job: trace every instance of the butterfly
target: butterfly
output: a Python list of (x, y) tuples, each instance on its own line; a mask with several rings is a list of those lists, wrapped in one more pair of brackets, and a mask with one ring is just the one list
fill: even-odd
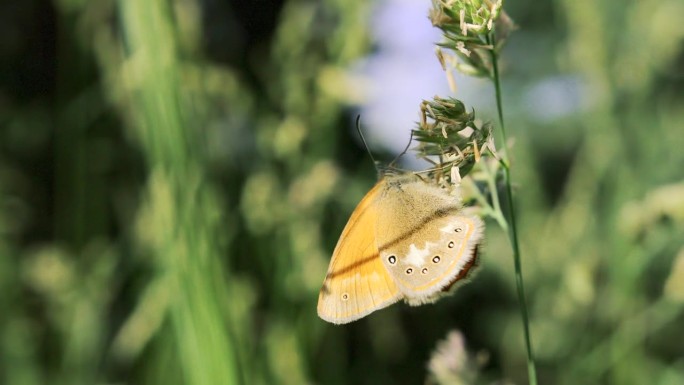
[(363, 198), (353, 212), (336, 245), (319, 297), (317, 309), (319, 317), (334, 324), (345, 324), (361, 318), (376, 310), (384, 308), (402, 299), (413, 306), (434, 302), (457, 282), (465, 278), (475, 268), (478, 246), (482, 238), (484, 225), (479, 217), (465, 213), (459, 198), (452, 195), (446, 190), (411, 173), (385, 175)]

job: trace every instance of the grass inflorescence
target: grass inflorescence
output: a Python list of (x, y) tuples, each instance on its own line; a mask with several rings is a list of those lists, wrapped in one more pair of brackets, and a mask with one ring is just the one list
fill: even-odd
[[(475, 189), (478, 203), (483, 207), (482, 212), (492, 217), (509, 235), (514, 263), (515, 279), (527, 353), (529, 384), (537, 385), (536, 370), (529, 327), (529, 320), (523, 279), (521, 255), (511, 177), (510, 163), (506, 149), (507, 144), (498, 61), (501, 48), (515, 25), (502, 9), (503, 1), (473, 0), (433, 0), (433, 6), (429, 14), (432, 24), (443, 32), (443, 41), (438, 44), (437, 56), (444, 69), (449, 64), (468, 75), (489, 78), (494, 86), (499, 122), (501, 152), (497, 154), (494, 144), (490, 139), (491, 124), (477, 124), (473, 112), (469, 113), (462, 102), (453, 98), (447, 99), (436, 97), (431, 101), (422, 102), (420, 128), (414, 131), (414, 136), (421, 143), (420, 154), (425, 157), (438, 156), (439, 160), (435, 168), (439, 175), (451, 175), (451, 183), (458, 182), (468, 174), (483, 154), (491, 156), (498, 165), (484, 160), (481, 167), (488, 192), (493, 195), (491, 200), (483, 198), (479, 189)], [(504, 206), (499, 201), (497, 183), (500, 179), (504, 185)]]

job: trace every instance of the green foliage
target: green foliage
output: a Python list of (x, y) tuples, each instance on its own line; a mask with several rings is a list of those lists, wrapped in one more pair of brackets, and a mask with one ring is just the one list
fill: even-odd
[[(276, 10), (254, 1), (250, 13), (234, 2), (220, 12), (199, 1), (129, 0), (63, 1), (14, 7), (0, 18), (0, 172), (0, 384), (413, 384), (428, 381), (526, 383), (526, 362), (506, 234), (488, 225), (479, 274), (452, 297), (428, 307), (393, 306), (345, 327), (330, 326), (316, 317), (316, 299), (332, 249), (352, 208), (374, 182), (374, 169), (354, 140), (347, 108), (360, 100), (358, 85), (346, 69), (370, 51), (368, 23), (371, 7), (364, 0), (286, 1)], [(500, 50), (506, 121), (516, 142), (507, 152), (515, 171), (516, 202), (533, 341), (541, 384), (683, 384), (684, 227), (682, 58), (684, 4), (679, 0), (600, 2), (561, 0), (557, 2), (508, 1), (504, 6), (521, 27)], [(543, 100), (522, 96), (560, 75), (578, 80), (582, 97), (568, 114), (543, 115)], [(264, 31), (245, 48), (239, 37), (249, 25), (237, 15), (256, 21), (272, 19), (276, 29)], [(456, 126), (489, 130), (463, 106)], [(480, 120), (494, 121), (494, 100), (490, 106), (473, 105)], [(435, 125), (425, 142), (445, 148), (441, 128)], [(487, 27), (487, 16), (473, 11), (473, 24)], [(204, 37), (224, 27), (226, 32), (217, 41)]]

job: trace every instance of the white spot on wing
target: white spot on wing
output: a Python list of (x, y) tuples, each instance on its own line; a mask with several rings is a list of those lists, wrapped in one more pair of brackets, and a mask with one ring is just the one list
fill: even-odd
[(409, 246), (409, 251), (404, 260), (404, 264), (412, 265), (418, 267), (422, 266), (425, 262), (425, 258), (430, 254), (429, 248), (434, 244), (427, 242), (425, 248), (421, 249), (417, 248), (414, 243)]
[(441, 228), (440, 229), (441, 232), (447, 233), (451, 233), (453, 230), (453, 226), (450, 224)]

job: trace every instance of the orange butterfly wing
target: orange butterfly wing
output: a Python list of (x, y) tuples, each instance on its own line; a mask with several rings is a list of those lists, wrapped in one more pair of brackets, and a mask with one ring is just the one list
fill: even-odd
[(398, 301), (402, 296), (399, 290), (380, 259), (376, 238), (376, 229), (378, 210), (376, 202), (377, 194), (382, 191), (385, 181), (380, 181), (363, 198), (352, 214), (342, 233), (334, 251), (320, 294), (317, 308), (319, 317), (334, 324), (344, 324), (361, 318), (376, 310), (386, 307)]

